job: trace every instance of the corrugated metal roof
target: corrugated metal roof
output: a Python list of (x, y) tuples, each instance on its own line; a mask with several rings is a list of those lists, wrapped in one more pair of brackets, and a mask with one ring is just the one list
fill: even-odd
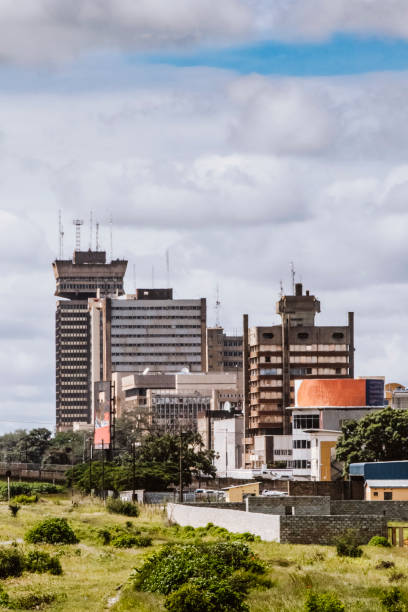
[(367, 480), (365, 484), (371, 488), (408, 488), (408, 479), (404, 480)]
[(394, 461), (355, 463), (350, 464), (349, 472), (351, 476), (362, 476), (367, 480), (373, 480), (388, 479), (392, 480), (408, 478), (408, 460), (403, 460), (401, 461)]

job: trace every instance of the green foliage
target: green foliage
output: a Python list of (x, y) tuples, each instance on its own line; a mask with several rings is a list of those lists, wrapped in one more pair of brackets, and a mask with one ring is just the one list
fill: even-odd
[(345, 612), (345, 607), (338, 597), (333, 593), (317, 593), (310, 591), (307, 595), (304, 608), (306, 612)]
[(210, 536), (220, 538), (229, 541), (239, 541), (250, 542), (261, 541), (260, 537), (248, 532), (240, 533), (233, 533), (222, 527), (215, 526), (213, 523), (209, 523), (204, 527), (193, 528), (192, 526), (186, 526), (182, 527), (176, 524), (170, 528), (178, 537), (187, 538), (193, 538)]
[[(10, 487), (10, 494), (12, 498), (14, 498), (19, 495), (29, 495), (55, 493), (60, 493), (64, 492), (64, 487), (50, 483), (36, 482), (11, 482)], [(0, 500), (7, 500), (8, 498), (7, 482), (0, 482)]]
[(342, 434), (339, 439), (336, 448), (337, 460), (344, 462), (346, 473), (350, 463), (359, 462), (386, 461), (392, 461), (404, 459), (408, 456), (408, 411), (394, 409), (388, 407), (379, 411), (374, 411), (357, 421), (348, 421), (342, 425)]
[(10, 547), (0, 547), (0, 578), (2, 579), (10, 577), (16, 577), (21, 575), (24, 570), (25, 566), (25, 560), (24, 555), (17, 547), (14, 546)]
[(18, 504), (14, 503), (10, 503), (8, 507), (12, 515), (12, 516), (16, 518), (18, 513), (20, 509), (20, 507)]
[(408, 612), (408, 603), (403, 595), (401, 591), (398, 587), (393, 587), (391, 590), (385, 591), (381, 597), (381, 602), (384, 609), (388, 612)]
[(342, 536), (338, 537), (335, 541), (337, 553), (338, 556), (345, 556), (355, 558), (362, 557), (363, 552), (359, 545), (359, 541), (356, 532), (352, 529), (348, 529)]
[(391, 547), (391, 545), (387, 538), (382, 536), (373, 536), (370, 540), (368, 544), (368, 545), (373, 546), (387, 547)]
[(114, 513), (121, 514), (127, 516), (137, 517), (140, 513), (138, 506), (134, 503), (113, 498), (109, 498), (106, 504), (106, 508), (110, 513)]
[(41, 609), (44, 605), (48, 605), (54, 602), (57, 598), (56, 594), (50, 593), (27, 593), (27, 594), (11, 599), (9, 598), (7, 606), (9, 609), (24, 610), (29, 610), (33, 609), (36, 610)]
[(149, 536), (135, 535), (128, 533), (119, 533), (111, 539), (111, 543), (114, 547), (121, 548), (142, 547), (147, 547), (151, 545), (152, 540)]
[(77, 537), (65, 518), (48, 518), (38, 523), (26, 533), (25, 540), (30, 543), (34, 543), (43, 542), (51, 544), (61, 543), (62, 544), (70, 544), (77, 543), (78, 541)]
[(135, 585), (139, 590), (158, 592), (167, 595), (176, 590), (191, 579), (196, 578), (215, 579), (220, 580), (230, 577), (233, 572), (240, 569), (244, 569), (255, 574), (265, 572), (264, 567), (250, 550), (247, 545), (241, 542), (214, 542), (216, 543), (185, 544), (187, 545), (170, 544), (163, 547), (149, 558), (140, 569), (136, 570)]
[(25, 567), (29, 572), (43, 573), (48, 572), (53, 575), (62, 575), (62, 570), (61, 563), (57, 557), (52, 557), (48, 553), (37, 550), (27, 552), (25, 560)]
[(246, 612), (250, 610), (244, 602), (244, 598), (247, 593), (246, 589), (240, 590), (237, 584), (225, 579), (221, 580), (214, 578), (210, 580), (195, 578), (182, 586), (166, 598), (165, 604), (165, 608), (171, 612), (232, 612)]
[(20, 504), (30, 504), (37, 503), (39, 499), (38, 495), (37, 494), (29, 495), (24, 494), (20, 494), (20, 495), (15, 496), (12, 500), (13, 503)]

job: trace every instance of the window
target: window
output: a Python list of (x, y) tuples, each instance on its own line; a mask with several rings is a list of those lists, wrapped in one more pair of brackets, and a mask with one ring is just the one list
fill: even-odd
[(306, 332), (299, 332), (297, 335), (298, 339), (307, 339), (309, 336), (310, 335)]
[(269, 332), (265, 332), (264, 334), (263, 332), (263, 338), (268, 339), (272, 339), (274, 336), (274, 334)]
[(265, 363), (270, 363), (271, 361), (271, 357), (269, 356), (265, 356)]
[(293, 448), (296, 449), (309, 449), (310, 447), (310, 440), (303, 439), (299, 440), (295, 440), (297, 439), (293, 440)]
[(390, 491), (385, 491), (384, 494), (384, 500), (392, 500), (392, 492)]
[(378, 497), (378, 493), (376, 490), (373, 494), (374, 497)]
[(320, 422), (319, 415), (295, 415), (293, 421), (293, 425), (295, 429), (320, 429)]
[(337, 332), (333, 333), (333, 338), (336, 339), (342, 339), (344, 338), (344, 334), (341, 332)]

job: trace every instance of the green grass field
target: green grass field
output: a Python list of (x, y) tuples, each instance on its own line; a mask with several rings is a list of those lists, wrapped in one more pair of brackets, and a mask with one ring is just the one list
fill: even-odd
[[(131, 519), (118, 515), (109, 514), (98, 500), (76, 498), (77, 503), (73, 506), (70, 499), (59, 496), (48, 496), (35, 504), (22, 506), (17, 518), (12, 518), (6, 503), (0, 503), (0, 543), (23, 540), (25, 531), (38, 520), (53, 516), (66, 517), (80, 539), (80, 544), (60, 546), (42, 545), (38, 547), (49, 552), (58, 552), (64, 573), (61, 577), (47, 574), (24, 574), (18, 578), (8, 578), (1, 583), (12, 598), (32, 591), (50, 592), (58, 595), (58, 600), (46, 607), (47, 610), (70, 611), (94, 611), (111, 610), (115, 612), (134, 610), (141, 612), (164, 612), (162, 596), (134, 591), (128, 580), (133, 568), (140, 566), (151, 551), (168, 541), (179, 541), (174, 533), (167, 528), (165, 515), (158, 509), (143, 508), (140, 517)], [(333, 591), (343, 600), (347, 610), (373, 612), (382, 610), (379, 598), (383, 590), (397, 585), (408, 594), (408, 549), (397, 548), (383, 549), (366, 546), (360, 559), (337, 558), (334, 547), (290, 545), (261, 542), (249, 544), (267, 565), (269, 578), (275, 583), (271, 589), (254, 591), (247, 597), (251, 612), (296, 612), (304, 609), (304, 600), (308, 590)], [(99, 528), (125, 524), (130, 519), (134, 526), (153, 537), (153, 546), (148, 548), (122, 549), (102, 545), (97, 538), (96, 532)], [(395, 568), (377, 570), (376, 565), (385, 560), (394, 562)]]

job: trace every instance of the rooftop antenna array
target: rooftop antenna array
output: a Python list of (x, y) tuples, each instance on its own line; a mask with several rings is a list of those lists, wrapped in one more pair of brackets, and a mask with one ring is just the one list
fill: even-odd
[(93, 230), (93, 212), (91, 209), (90, 214), (90, 236), (89, 245), (89, 249), (92, 250), (92, 246)]
[(295, 275), (296, 273), (293, 261), (290, 262), (290, 266), (292, 281), (292, 287), (293, 295), (295, 295)]
[(167, 288), (170, 288), (170, 262), (169, 253), (169, 249), (167, 249), (166, 252), (166, 266), (167, 284)]
[(280, 282), (280, 297), (283, 297), (284, 293), (283, 285), (283, 281), (281, 279)]
[(215, 309), (216, 323), (216, 327), (220, 327), (220, 311), (221, 305), (219, 291), (219, 286), (217, 283), (216, 290), (216, 294)]
[(75, 251), (80, 251), (81, 244), (81, 226), (83, 225), (84, 221), (79, 219), (75, 219), (73, 220), (73, 224), (75, 227)]
[(99, 251), (99, 222), (96, 222), (96, 251)]
[(59, 213), (59, 257), (61, 261), (63, 258), (63, 247), (64, 233), (62, 221), (62, 212), (60, 208)]

